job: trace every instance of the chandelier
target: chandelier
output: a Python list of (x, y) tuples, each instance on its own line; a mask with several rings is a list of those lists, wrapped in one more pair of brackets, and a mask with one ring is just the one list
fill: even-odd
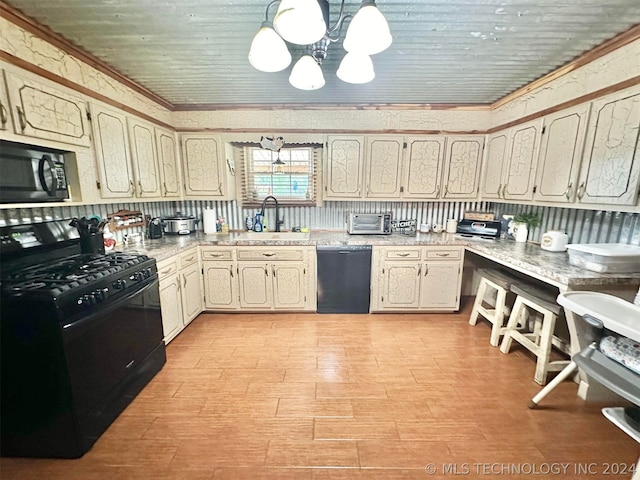
[[(332, 27), (329, 21), (329, 0), (274, 0), (267, 5), (265, 19), (253, 40), (248, 57), (251, 65), (258, 70), (264, 72), (278, 72), (288, 67), (293, 59), (286, 43), (306, 46), (305, 52), (293, 66), (289, 79), (290, 84), (296, 88), (304, 90), (314, 90), (324, 87), (325, 81), (321, 67), (330, 44), (339, 40), (343, 24), (350, 19), (343, 43), (343, 47), (347, 53), (342, 60), (336, 73), (341, 80), (349, 83), (360, 84), (372, 81), (375, 76), (371, 55), (382, 52), (391, 45), (392, 39), (386, 19), (378, 9), (374, 0), (363, 0), (359, 9), (355, 15), (344, 13), (344, 0), (341, 3), (339, 18)], [(279, 3), (273, 22), (269, 22), (269, 8)]]

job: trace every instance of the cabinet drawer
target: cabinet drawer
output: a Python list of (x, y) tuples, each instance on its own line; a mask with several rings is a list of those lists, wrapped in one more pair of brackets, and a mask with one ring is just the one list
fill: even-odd
[(157, 263), (158, 272), (158, 276), (160, 281), (172, 275), (177, 273), (178, 269), (178, 263), (176, 257), (172, 257)]
[(386, 250), (384, 253), (384, 257), (388, 259), (395, 259), (399, 260), (406, 259), (408, 260), (411, 259), (413, 260), (420, 259), (420, 249), (410, 249), (412, 250), (404, 249), (399, 249), (397, 250)]
[(426, 260), (438, 260), (459, 259), (461, 256), (461, 249), (451, 248), (453, 249), (430, 249), (426, 251)]
[(272, 248), (263, 248), (265, 249), (253, 250), (245, 250), (239, 249), (237, 253), (239, 261), (264, 261), (303, 260), (304, 256), (304, 251), (301, 249), (292, 249), (280, 250)]
[(233, 259), (232, 250), (202, 250), (201, 257), (203, 261), (212, 261), (221, 260), (228, 261)]
[(182, 269), (197, 262), (198, 258), (197, 249), (193, 249), (186, 253), (184, 253), (179, 256), (179, 265), (180, 269)]

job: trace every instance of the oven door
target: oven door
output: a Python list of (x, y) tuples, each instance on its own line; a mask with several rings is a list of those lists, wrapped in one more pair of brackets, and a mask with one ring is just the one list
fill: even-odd
[(159, 301), (158, 280), (154, 279), (105, 308), (93, 311), (88, 315), (62, 326), (62, 334), (74, 412), (80, 424), (81, 436), (91, 438), (90, 444), (100, 435), (159, 369), (165, 360), (161, 314)]

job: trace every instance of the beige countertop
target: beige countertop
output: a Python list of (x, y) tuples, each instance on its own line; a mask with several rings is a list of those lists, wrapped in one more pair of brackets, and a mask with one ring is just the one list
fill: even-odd
[(129, 245), (117, 246), (118, 250), (139, 252), (155, 258), (159, 261), (196, 246), (275, 246), (358, 245), (391, 246), (454, 245), (464, 247), (466, 250), (556, 286), (562, 289), (585, 289), (612, 286), (639, 287), (640, 283), (640, 273), (617, 273), (603, 274), (570, 265), (567, 252), (549, 252), (541, 249), (539, 245), (531, 243), (517, 243), (511, 240), (502, 239), (493, 241), (468, 239), (445, 233), (437, 234), (432, 233), (409, 236), (397, 234), (387, 235), (350, 235), (343, 231), (312, 231), (308, 239), (291, 241), (251, 239), (238, 239), (240, 233), (206, 235), (201, 232), (191, 235), (174, 235), (152, 240), (146, 239), (139, 243)]

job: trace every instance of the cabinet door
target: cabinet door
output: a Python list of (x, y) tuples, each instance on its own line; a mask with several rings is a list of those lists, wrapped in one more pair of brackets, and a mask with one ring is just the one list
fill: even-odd
[(216, 310), (234, 310), (238, 308), (238, 289), (234, 262), (215, 262), (203, 262), (204, 268), (204, 284), (205, 292), (204, 299), (206, 308)]
[(526, 123), (510, 129), (510, 136), (509, 149), (507, 155), (505, 178), (505, 187), (503, 191), (503, 198), (509, 200), (531, 200), (533, 197), (533, 190), (535, 175), (535, 170), (542, 126), (542, 120), (538, 119), (533, 122)]
[(445, 150), (445, 136), (434, 136), (432, 137), (408, 137), (405, 157), (404, 178), (403, 182), (404, 186), (402, 196), (406, 198), (419, 198), (426, 199), (439, 197), (441, 188), (441, 181)]
[(0, 69), (0, 131), (4, 131), (10, 128), (9, 122), (10, 106), (9, 108), (8, 95), (5, 86), (4, 71)]
[(443, 310), (457, 310), (459, 306), (461, 282), (461, 273), (460, 262), (436, 261), (438, 262), (428, 262), (423, 265), (422, 278), (420, 294), (420, 308)]
[(154, 127), (148, 123), (129, 117), (127, 121), (135, 181), (134, 189), (137, 197), (160, 197), (160, 183), (156, 147), (154, 133)]
[(500, 199), (504, 185), (503, 181), (504, 173), (505, 161), (508, 143), (508, 131), (501, 131), (489, 136), (487, 143), (487, 151), (485, 165), (483, 171), (483, 177), (481, 195), (482, 199)]
[(444, 177), (444, 189), (443, 198), (452, 199), (474, 199), (478, 197), (479, 184), (479, 176), (484, 140), (482, 136), (452, 136), (447, 138), (447, 144)]
[(303, 310), (306, 304), (306, 294), (305, 287), (307, 283), (306, 276), (306, 268), (304, 264), (292, 262), (283, 262), (272, 265), (273, 283), (273, 304), (275, 309), (290, 309)]
[(94, 134), (95, 152), (99, 170), (101, 197), (106, 198), (130, 198), (134, 196), (134, 186), (127, 130), (127, 119), (123, 113), (95, 104), (91, 104), (92, 126)]
[(160, 299), (164, 337), (165, 344), (175, 337), (182, 329), (184, 324), (183, 320), (182, 303), (179, 278), (176, 274), (160, 281), (159, 286)]
[(167, 198), (180, 196), (180, 183), (179, 166), (177, 145), (174, 133), (164, 129), (155, 128), (155, 137), (157, 145), (157, 152), (161, 186), (161, 193), (163, 197)]
[(5, 72), (9, 97), (11, 101), (14, 129), (16, 134), (89, 147), (91, 142), (87, 121), (86, 106), (81, 99), (29, 78), (10, 72)]
[(391, 310), (395, 309), (418, 308), (420, 299), (420, 264), (412, 262), (402, 262), (394, 263), (386, 262), (382, 264), (382, 290), (379, 305), (382, 309), (387, 309)]
[(366, 191), (365, 196), (368, 198), (382, 198), (391, 197), (398, 198), (400, 194), (401, 164), (403, 149), (403, 137), (396, 137), (372, 136), (367, 138), (366, 151), (366, 157), (368, 160), (366, 168)]
[(592, 102), (592, 112), (587, 131), (587, 137), (580, 175), (580, 182), (577, 193), (578, 201), (582, 203), (628, 205), (636, 205), (640, 175), (640, 88), (636, 87)]
[(544, 118), (544, 126), (541, 137), (541, 143), (538, 164), (536, 185), (534, 199), (542, 201), (563, 203), (574, 202), (578, 171), (583, 152), (585, 134), (590, 104), (586, 103), (574, 108), (549, 115)]
[(203, 308), (203, 298), (200, 271), (199, 265), (197, 263), (187, 268), (183, 269), (178, 273), (181, 280), (182, 301), (184, 325), (186, 325), (202, 312)]
[(221, 141), (219, 136), (211, 135), (182, 134), (181, 139), (185, 195), (203, 197), (223, 197), (226, 193), (226, 172), (223, 167), (222, 158)]
[(272, 282), (270, 268), (269, 264), (257, 262), (243, 262), (238, 264), (239, 273), (240, 305), (242, 308), (255, 309), (271, 309), (272, 305)]
[(363, 172), (364, 154), (364, 136), (336, 137), (329, 136), (327, 143), (327, 169), (325, 189), (325, 198), (357, 198), (361, 197), (361, 192)]

